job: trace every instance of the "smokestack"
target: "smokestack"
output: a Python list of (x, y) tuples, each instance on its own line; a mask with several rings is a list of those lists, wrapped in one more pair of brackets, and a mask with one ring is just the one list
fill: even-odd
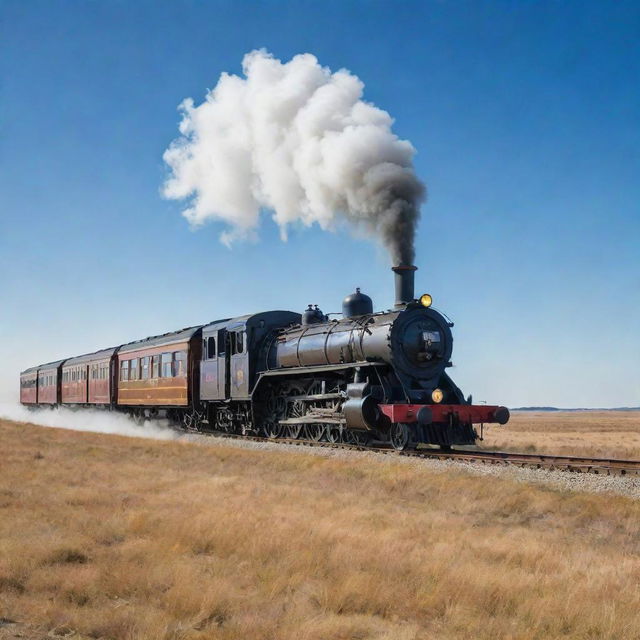
[(395, 275), (395, 309), (402, 308), (414, 300), (414, 278), (417, 267), (410, 265), (399, 265), (391, 268)]

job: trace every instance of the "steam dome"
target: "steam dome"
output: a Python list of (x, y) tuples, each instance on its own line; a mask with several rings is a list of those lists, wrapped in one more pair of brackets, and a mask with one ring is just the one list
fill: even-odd
[(373, 313), (373, 306), (372, 299), (368, 296), (362, 293), (359, 288), (356, 288), (356, 292), (348, 296), (343, 300), (342, 311), (344, 317), (347, 318), (365, 315)]

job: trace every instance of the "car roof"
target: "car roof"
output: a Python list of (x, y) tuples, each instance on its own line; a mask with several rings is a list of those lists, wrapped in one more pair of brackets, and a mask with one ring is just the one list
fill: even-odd
[(138, 350), (149, 347), (159, 346), (171, 344), (184, 341), (190, 339), (197, 331), (201, 329), (203, 325), (196, 325), (196, 326), (184, 328), (177, 331), (170, 332), (156, 336), (151, 336), (144, 339), (135, 341), (122, 345), (119, 349), (119, 353), (125, 353)]
[(103, 360), (110, 358), (116, 351), (119, 347), (110, 347), (112, 348), (103, 349), (95, 352), (74, 357), (69, 359), (64, 362), (64, 367), (83, 363), (84, 362), (89, 362)]
[(291, 324), (300, 322), (301, 316), (299, 313), (282, 310), (268, 311), (248, 314), (210, 323), (203, 327), (203, 332), (207, 333), (215, 329), (221, 329), (225, 328), (229, 330), (238, 329), (258, 321), (272, 319), (279, 323), (287, 323)]

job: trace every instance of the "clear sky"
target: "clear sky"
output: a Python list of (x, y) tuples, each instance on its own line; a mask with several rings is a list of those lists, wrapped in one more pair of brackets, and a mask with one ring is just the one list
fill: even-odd
[(159, 192), (167, 173), (161, 154), (178, 133), (178, 104), (189, 95), (199, 104), (223, 71), (240, 73), (243, 54), (262, 46), (284, 61), (308, 51), (333, 70), (346, 67), (365, 82), (365, 97), (395, 117), (394, 131), (417, 147), (416, 170), (430, 190), (417, 235), (417, 290), (431, 292), (436, 306), (455, 320), (454, 379), (473, 399), (510, 405), (603, 406), (640, 405), (640, 4), (636, 2), (322, 2), (0, 1), (0, 395), (17, 393), (17, 371), (28, 366), (231, 315), (278, 308), (301, 310), (311, 301), (327, 311), (339, 311), (342, 298), (359, 285), (381, 309), (393, 303), (393, 282), (385, 254), (369, 241), (312, 229), (294, 230), (284, 245), (267, 214), (257, 242), (238, 244), (231, 251), (219, 243), (219, 224), (191, 232), (177, 202), (164, 200)]

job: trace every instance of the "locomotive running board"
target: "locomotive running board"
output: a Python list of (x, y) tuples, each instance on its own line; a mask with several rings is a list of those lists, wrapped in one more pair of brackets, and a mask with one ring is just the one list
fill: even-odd
[(338, 364), (320, 365), (305, 367), (290, 367), (278, 369), (268, 370), (261, 372), (259, 378), (276, 376), (289, 375), (301, 373), (317, 373), (344, 370), (344, 369), (362, 367), (382, 367), (389, 366), (385, 363), (381, 362), (358, 361), (358, 362)]
[(283, 425), (290, 425), (318, 423), (322, 424), (326, 423), (337, 424), (345, 424), (344, 420), (337, 417), (333, 417), (317, 415), (306, 415), (300, 417), (290, 418), (278, 420), (278, 424)]

